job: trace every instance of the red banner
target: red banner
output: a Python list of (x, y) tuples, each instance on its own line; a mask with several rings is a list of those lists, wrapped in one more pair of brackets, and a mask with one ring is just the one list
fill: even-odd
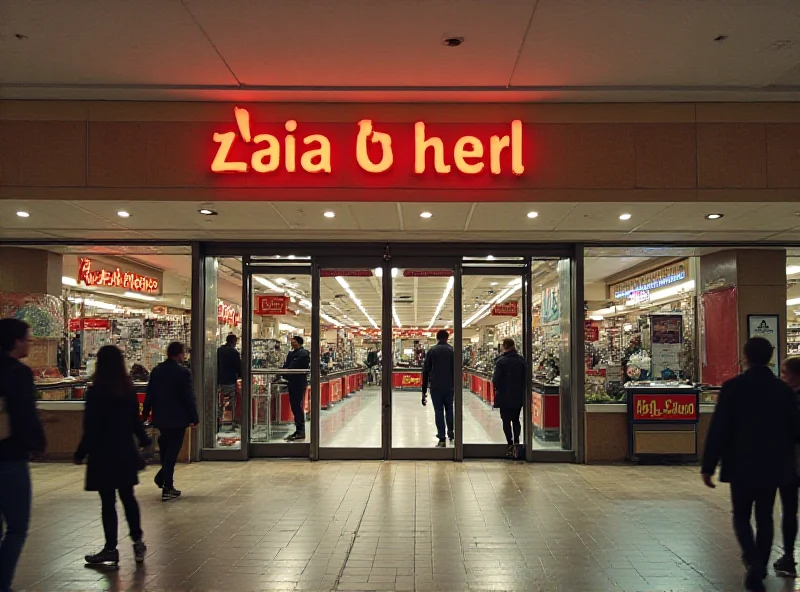
[(507, 316), (516, 317), (518, 314), (518, 302), (514, 301), (505, 303), (493, 305), (491, 311), (491, 316)]
[(287, 314), (289, 298), (285, 296), (261, 295), (256, 295), (255, 302), (254, 314), (262, 316), (283, 316)]
[(403, 276), (408, 278), (419, 277), (451, 277), (453, 274), (452, 270), (403, 270)]
[(320, 272), (320, 277), (371, 277), (374, 275), (372, 269), (322, 269)]
[(69, 331), (90, 330), (110, 330), (110, 320), (106, 319), (102, 319), (88, 318), (84, 319), (76, 318), (69, 319)]
[(697, 397), (693, 395), (677, 394), (671, 395), (661, 395), (633, 394), (633, 400), (634, 420), (683, 421), (697, 421), (698, 413)]

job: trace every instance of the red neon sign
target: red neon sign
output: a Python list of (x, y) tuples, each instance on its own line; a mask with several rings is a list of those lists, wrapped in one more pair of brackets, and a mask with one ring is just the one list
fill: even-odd
[(78, 270), (78, 281), (88, 286), (120, 288), (131, 291), (156, 293), (159, 289), (160, 283), (158, 279), (122, 270), (118, 267), (113, 270), (102, 269), (98, 270), (92, 270), (92, 260), (87, 258), (80, 258)]
[(316, 126), (312, 133), (301, 132), (297, 120), (289, 120), (279, 127), (273, 124), (268, 127), (270, 133), (254, 133), (250, 112), (245, 108), (233, 107), (237, 131), (214, 132), (212, 138), (218, 146), (210, 166), (211, 172), (240, 174), (251, 172), (262, 174), (294, 173), (301, 171), (315, 175), (320, 173), (331, 174), (336, 172), (335, 153), (342, 152), (354, 156), (357, 169), (370, 175), (388, 173), (402, 166), (415, 175), (422, 175), (431, 170), (440, 176), (454, 173), (471, 176), (487, 172), (494, 176), (509, 172), (516, 176), (524, 174), (523, 151), (523, 126), (521, 120), (513, 120), (501, 130), (492, 125), (493, 132), (481, 136), (438, 133), (423, 121), (413, 123), (413, 130), (393, 124), (376, 124), (365, 118), (353, 126), (346, 145), (337, 144), (328, 133), (321, 133), (325, 126)]
[(257, 295), (255, 301), (255, 305), (254, 314), (262, 316), (285, 316), (287, 313), (289, 298), (285, 296)]
[(241, 315), (234, 307), (226, 303), (220, 301), (218, 304), (218, 323), (231, 326), (238, 326), (241, 321)]

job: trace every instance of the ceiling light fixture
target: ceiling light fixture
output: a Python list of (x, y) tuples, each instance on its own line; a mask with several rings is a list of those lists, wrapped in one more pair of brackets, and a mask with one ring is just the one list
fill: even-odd
[(620, 220), (625, 221), (630, 220), (632, 216), (632, 215), (628, 213), (624, 213), (619, 216), (619, 218)]
[(490, 286), (497, 286), (498, 284), (498, 282), (492, 282), (491, 281)]
[(28, 212), (24, 211), (17, 211), (16, 214), (18, 217), (25, 218), (29, 218), (30, 216), (30, 214)]
[(197, 211), (202, 215), (210, 216), (214, 215), (218, 215), (219, 214), (215, 211), (207, 208), (202, 208)]
[(707, 215), (704, 217), (708, 220), (715, 220), (719, 219), (723, 217), (723, 214), (717, 213), (712, 213)]
[(527, 216), (529, 219), (533, 219), (538, 217), (538, 212), (534, 211), (530, 211), (532, 212), (528, 212)]
[(348, 294), (351, 299), (356, 305), (372, 326), (377, 329), (379, 328), (377, 324), (368, 313), (347, 282), (344, 278), (340, 276), (335, 276), (337, 281), (345, 290)]
[(451, 276), (448, 281), (447, 285), (434, 313), (428, 326), (427, 329), (431, 329), (440, 313), (449, 295), (453, 288), (454, 284), (454, 278), (455, 277)]
[(77, 280), (71, 277), (66, 276), (62, 276), (62, 285), (73, 286), (78, 286), (78, 284)]
[(258, 276), (253, 276), (254, 280), (264, 286), (273, 291), (282, 293), (285, 290), (269, 280)]
[(156, 297), (138, 293), (129, 291), (125, 291), (123, 295), (124, 297), (134, 299), (146, 301), (154, 301), (158, 299)]
[(324, 217), (329, 218), (334, 218), (336, 214), (332, 211), (327, 211), (325, 212), (324, 213)]
[(122, 210), (121, 210), (117, 212), (118, 217), (124, 218), (128, 218), (131, 216), (129, 212)]
[(424, 219), (428, 219), (432, 217), (433, 214), (430, 212), (425, 211), (425, 212), (420, 213), (420, 217)]
[(800, 266), (796, 265), (788, 265), (786, 269), (786, 274), (789, 275), (795, 275), (799, 273), (800, 273)]
[(393, 304), (392, 311), (392, 313), (394, 321), (398, 329), (402, 327), (401, 321), (400, 323), (399, 317), (396, 310), (396, 308)]

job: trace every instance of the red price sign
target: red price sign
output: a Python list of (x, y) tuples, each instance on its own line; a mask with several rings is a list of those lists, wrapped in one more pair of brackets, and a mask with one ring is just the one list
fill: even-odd
[(110, 320), (106, 319), (99, 319), (89, 318), (85, 319), (75, 318), (69, 320), (69, 331), (90, 330), (106, 330), (110, 329)]
[(408, 278), (421, 277), (451, 277), (454, 273), (450, 270), (413, 270), (407, 269), (403, 271), (403, 276)]
[(518, 303), (515, 301), (502, 304), (496, 304), (492, 306), (491, 312), (492, 316), (507, 316), (516, 317), (518, 314)]
[(283, 316), (287, 314), (289, 298), (285, 296), (257, 295), (255, 301), (254, 314), (262, 316)]
[(584, 325), (584, 329), (585, 339), (586, 342), (595, 342), (599, 340), (599, 327), (595, 326), (591, 321), (587, 321)]
[(322, 269), (320, 272), (320, 277), (372, 277), (374, 272), (370, 269)]
[(698, 408), (696, 395), (675, 394), (661, 395), (633, 394), (633, 403), (634, 420), (679, 421), (693, 421), (698, 419)]

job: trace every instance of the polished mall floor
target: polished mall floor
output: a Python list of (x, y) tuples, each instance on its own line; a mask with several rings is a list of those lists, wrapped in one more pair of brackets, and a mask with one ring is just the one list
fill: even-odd
[[(20, 590), (250, 591), (273, 590), (363, 590), (476, 591), (519, 590), (564, 592), (740, 590), (742, 569), (730, 524), (728, 493), (724, 486), (711, 491), (701, 485), (697, 467), (662, 467), (543, 465), (502, 461), (480, 462), (326, 462), (253, 460), (239, 463), (202, 463), (178, 466), (175, 483), (185, 494), (178, 500), (162, 504), (149, 467), (137, 489), (149, 551), (144, 565), (136, 568), (123, 520), (120, 526), (120, 569), (85, 568), (83, 554), (101, 549), (103, 542), (98, 494), (83, 491), (83, 469), (67, 464), (33, 465), (34, 508), (30, 535), (21, 561), (15, 587)], [(771, 575), (768, 582), (770, 591), (795, 589)]]

